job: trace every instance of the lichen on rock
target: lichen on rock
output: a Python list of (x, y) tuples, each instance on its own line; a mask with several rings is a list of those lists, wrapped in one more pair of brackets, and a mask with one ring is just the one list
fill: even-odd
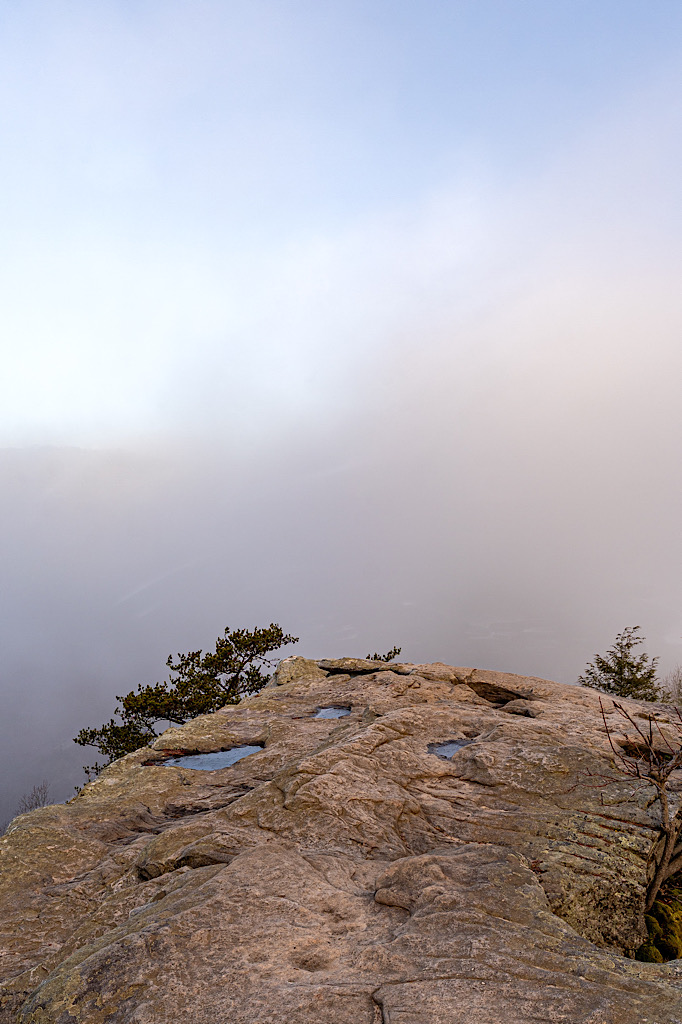
[[(530, 1020), (596, 1024), (678, 1024), (682, 1019), (682, 973), (667, 954), (682, 951), (675, 899), (653, 907), (647, 932), (643, 911), (650, 860), (659, 832), (651, 793), (617, 776), (596, 693), (543, 680), (453, 666), (293, 658), (282, 663), (273, 684), (241, 702), (168, 731), (153, 744), (114, 763), (67, 805), (43, 808), (17, 819), (0, 842), (0, 1024), (156, 1024), (187, 1019), (200, 1024), (263, 1024), (267, 1021), (408, 1024), (526, 1024)], [(243, 744), (263, 748), (229, 767), (207, 772), (171, 764), (170, 755), (225, 750)], [(315, 718), (319, 707), (347, 707), (351, 713), (339, 719)], [(444, 743), (453, 743), (450, 759), (433, 753)]]

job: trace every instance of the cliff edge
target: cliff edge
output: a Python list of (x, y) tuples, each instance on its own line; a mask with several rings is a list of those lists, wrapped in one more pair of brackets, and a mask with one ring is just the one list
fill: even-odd
[[(175, 1024), (185, 1019), (197, 1024), (504, 1024), (559, 1021), (580, 1024), (682, 1024), (682, 961), (649, 965), (629, 958), (644, 939), (643, 902), (657, 831), (652, 792), (622, 775), (613, 783), (613, 760), (596, 692), (534, 678), (447, 666), (288, 658), (261, 693), (163, 734), (154, 744), (115, 762), (68, 804), (44, 808), (16, 818), (0, 841), (0, 1020), (3, 1024)], [(256, 748), (231, 766), (207, 771), (181, 757), (242, 747)], [(633, 716), (656, 713), (665, 729), (666, 707), (625, 701)]]

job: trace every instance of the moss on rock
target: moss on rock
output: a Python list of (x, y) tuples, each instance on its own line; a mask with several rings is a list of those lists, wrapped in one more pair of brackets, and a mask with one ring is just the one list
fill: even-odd
[(637, 951), (635, 957), (640, 961), (660, 963), (682, 958), (682, 879), (676, 876), (662, 888), (658, 898), (645, 918), (648, 931), (648, 938)]

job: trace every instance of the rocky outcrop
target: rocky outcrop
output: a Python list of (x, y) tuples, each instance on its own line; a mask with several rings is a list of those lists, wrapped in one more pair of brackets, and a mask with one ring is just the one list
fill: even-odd
[[(630, 959), (645, 938), (643, 900), (658, 832), (652, 792), (615, 772), (596, 692), (542, 680), (442, 665), (379, 664), (358, 659), (311, 661), (294, 657), (281, 663), (273, 683), (258, 695), (165, 733), (154, 744), (111, 765), (70, 803), (41, 809), (16, 819), (0, 842), (0, 969), (3, 982), (0, 1021), (27, 1024), (175, 1024), (311, 1024), (520, 1024), (561, 1021), (576, 1024), (677, 1024), (682, 1023), (682, 960), (658, 965)], [(224, 750), (246, 744), (262, 748), (228, 768), (207, 772), (166, 763), (171, 755)], [(342, 719), (315, 718), (318, 708), (348, 708)], [(626, 702), (633, 715), (651, 714), (652, 705)], [(665, 730), (666, 708), (654, 706)], [(438, 756), (446, 742), (451, 756)]]

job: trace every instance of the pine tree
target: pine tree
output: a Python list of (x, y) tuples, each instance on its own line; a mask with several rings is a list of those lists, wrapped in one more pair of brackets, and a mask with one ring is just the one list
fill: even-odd
[(402, 648), (395, 646), (383, 655), (377, 652), (373, 654), (367, 654), (365, 660), (378, 661), (389, 663), (395, 659), (401, 652)]
[(577, 681), (582, 685), (597, 689), (610, 695), (647, 701), (658, 701), (661, 695), (656, 679), (656, 667), (659, 659), (655, 657), (650, 659), (646, 653), (635, 654), (633, 649), (645, 641), (638, 635), (640, 626), (626, 628), (618, 635), (612, 647), (608, 649), (605, 656), (595, 655), (594, 662), (588, 664), (586, 671)]
[(201, 714), (210, 713), (226, 705), (238, 703), (242, 696), (256, 692), (264, 686), (271, 676), (261, 668), (272, 663), (268, 655), (286, 645), (298, 642), (298, 638), (284, 634), (279, 624), (271, 623), (268, 627), (230, 630), (227, 626), (217, 641), (215, 651), (204, 654), (201, 650), (177, 655), (177, 662), (169, 655), (166, 665), (172, 670), (168, 681), (145, 686), (139, 685), (137, 690), (116, 698), (120, 703), (109, 722), (98, 728), (82, 728), (74, 740), (78, 745), (95, 747), (108, 759), (104, 762), (83, 767), (89, 779), (95, 776), (112, 761), (153, 742), (158, 734), (154, 728), (159, 721), (181, 725)]

